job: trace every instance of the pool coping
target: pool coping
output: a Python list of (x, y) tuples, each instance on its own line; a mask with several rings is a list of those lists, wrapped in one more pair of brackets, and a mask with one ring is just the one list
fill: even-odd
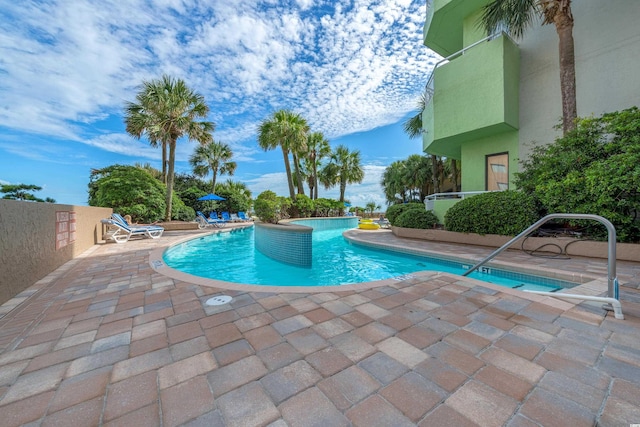
[[(152, 250), (149, 255), (149, 264), (153, 270), (160, 274), (176, 280), (210, 288), (241, 292), (318, 294), (333, 292), (350, 292), (366, 290), (391, 285), (395, 286), (400, 282), (406, 281), (411, 283), (417, 280), (424, 280), (430, 277), (437, 278), (447, 277), (454, 283), (458, 283), (465, 287), (470, 287), (469, 280), (473, 286), (480, 286), (566, 310), (577, 305), (582, 301), (539, 295), (533, 293), (494, 284), (475, 279), (467, 276), (461, 276), (449, 273), (430, 270), (425, 270), (389, 279), (351, 284), (316, 287), (298, 286), (279, 286), (248, 284), (244, 284), (206, 278), (185, 273), (170, 267), (164, 263), (163, 255), (166, 250), (172, 247), (204, 235), (199, 233), (198, 237), (189, 236), (176, 240)], [(606, 292), (607, 286), (606, 280), (588, 277), (589, 281), (570, 289), (573, 294), (598, 295)], [(380, 230), (371, 231), (354, 229), (345, 231), (342, 235), (349, 240), (360, 240), (370, 246), (386, 249), (395, 245), (376, 245), (363, 239), (358, 239), (350, 234), (355, 234), (375, 232)], [(520, 265), (507, 262), (494, 262), (489, 265), (504, 268), (508, 270), (515, 269), (519, 272), (540, 276), (539, 272), (524, 268)], [(248, 228), (254, 226), (251, 224), (246, 226), (232, 229), (219, 229), (204, 233), (206, 235)], [(440, 258), (473, 262), (473, 260), (437, 254), (436, 258)], [(565, 272), (549, 269), (549, 273), (558, 274), (556, 278), (567, 277)], [(422, 250), (423, 255), (434, 256), (433, 252)], [(581, 276), (586, 280), (588, 276)]]

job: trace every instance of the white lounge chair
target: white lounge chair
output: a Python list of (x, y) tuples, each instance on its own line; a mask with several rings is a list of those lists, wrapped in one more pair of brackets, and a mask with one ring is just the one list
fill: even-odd
[(197, 211), (196, 221), (198, 224), (198, 228), (203, 229), (209, 227), (221, 228), (224, 227), (225, 221), (217, 219), (211, 218), (207, 218), (201, 211)]
[(107, 226), (107, 230), (103, 238), (106, 240), (113, 240), (117, 243), (123, 243), (128, 241), (133, 236), (138, 236), (147, 237), (152, 239), (156, 239), (162, 236), (164, 229), (163, 227), (150, 225), (142, 226), (129, 226), (122, 222), (111, 218), (107, 219), (102, 219), (101, 222)]

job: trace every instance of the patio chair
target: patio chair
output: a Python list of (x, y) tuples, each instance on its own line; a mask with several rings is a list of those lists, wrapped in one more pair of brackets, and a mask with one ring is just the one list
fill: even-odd
[(201, 211), (197, 211), (196, 221), (199, 229), (203, 229), (209, 227), (220, 228), (224, 226), (224, 221), (219, 220), (214, 218), (207, 218)]
[(222, 219), (228, 222), (231, 222), (232, 220), (231, 216), (230, 216), (229, 212), (225, 211), (224, 211), (220, 213)]
[(146, 226), (130, 226), (120, 221), (111, 218), (107, 219), (102, 219), (101, 222), (106, 225), (107, 230), (104, 236), (103, 235), (104, 240), (112, 240), (118, 243), (124, 243), (134, 236), (139, 236), (147, 238), (156, 239), (162, 236), (164, 229), (163, 227), (150, 225)]
[(245, 222), (252, 221), (254, 220), (251, 217), (247, 216), (245, 212), (240, 211), (237, 215), (243, 221), (247, 221)]
[(209, 219), (220, 222), (222, 224), (224, 224), (228, 222), (229, 221), (225, 219), (218, 216), (218, 213), (214, 211), (213, 211), (209, 213)]

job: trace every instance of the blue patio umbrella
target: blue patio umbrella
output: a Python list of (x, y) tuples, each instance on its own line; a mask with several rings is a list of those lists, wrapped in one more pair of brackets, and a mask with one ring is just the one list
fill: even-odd
[(351, 207), (351, 203), (347, 202), (344, 202), (344, 206), (347, 207)]
[(221, 201), (226, 199), (215, 194), (211, 193), (197, 199), (197, 200), (202, 201), (210, 201), (208, 200)]

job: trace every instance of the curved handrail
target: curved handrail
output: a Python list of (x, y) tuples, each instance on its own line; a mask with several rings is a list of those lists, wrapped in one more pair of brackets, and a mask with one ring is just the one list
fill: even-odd
[[(608, 233), (608, 290), (607, 292), (608, 298), (601, 300), (606, 300), (610, 299), (617, 300), (619, 299), (618, 281), (616, 275), (616, 232), (615, 228), (611, 222), (602, 216), (590, 214), (549, 214), (530, 226), (522, 232), (496, 250), (465, 272), (462, 276), (466, 276), (498, 255), (520, 239), (526, 236), (538, 228), (545, 223), (553, 219), (585, 219), (598, 221), (606, 226)], [(622, 318), (622, 313), (616, 310), (616, 318)], [(561, 293), (555, 293), (554, 295), (560, 297), (565, 296)], [(617, 307), (613, 303), (614, 309)]]

